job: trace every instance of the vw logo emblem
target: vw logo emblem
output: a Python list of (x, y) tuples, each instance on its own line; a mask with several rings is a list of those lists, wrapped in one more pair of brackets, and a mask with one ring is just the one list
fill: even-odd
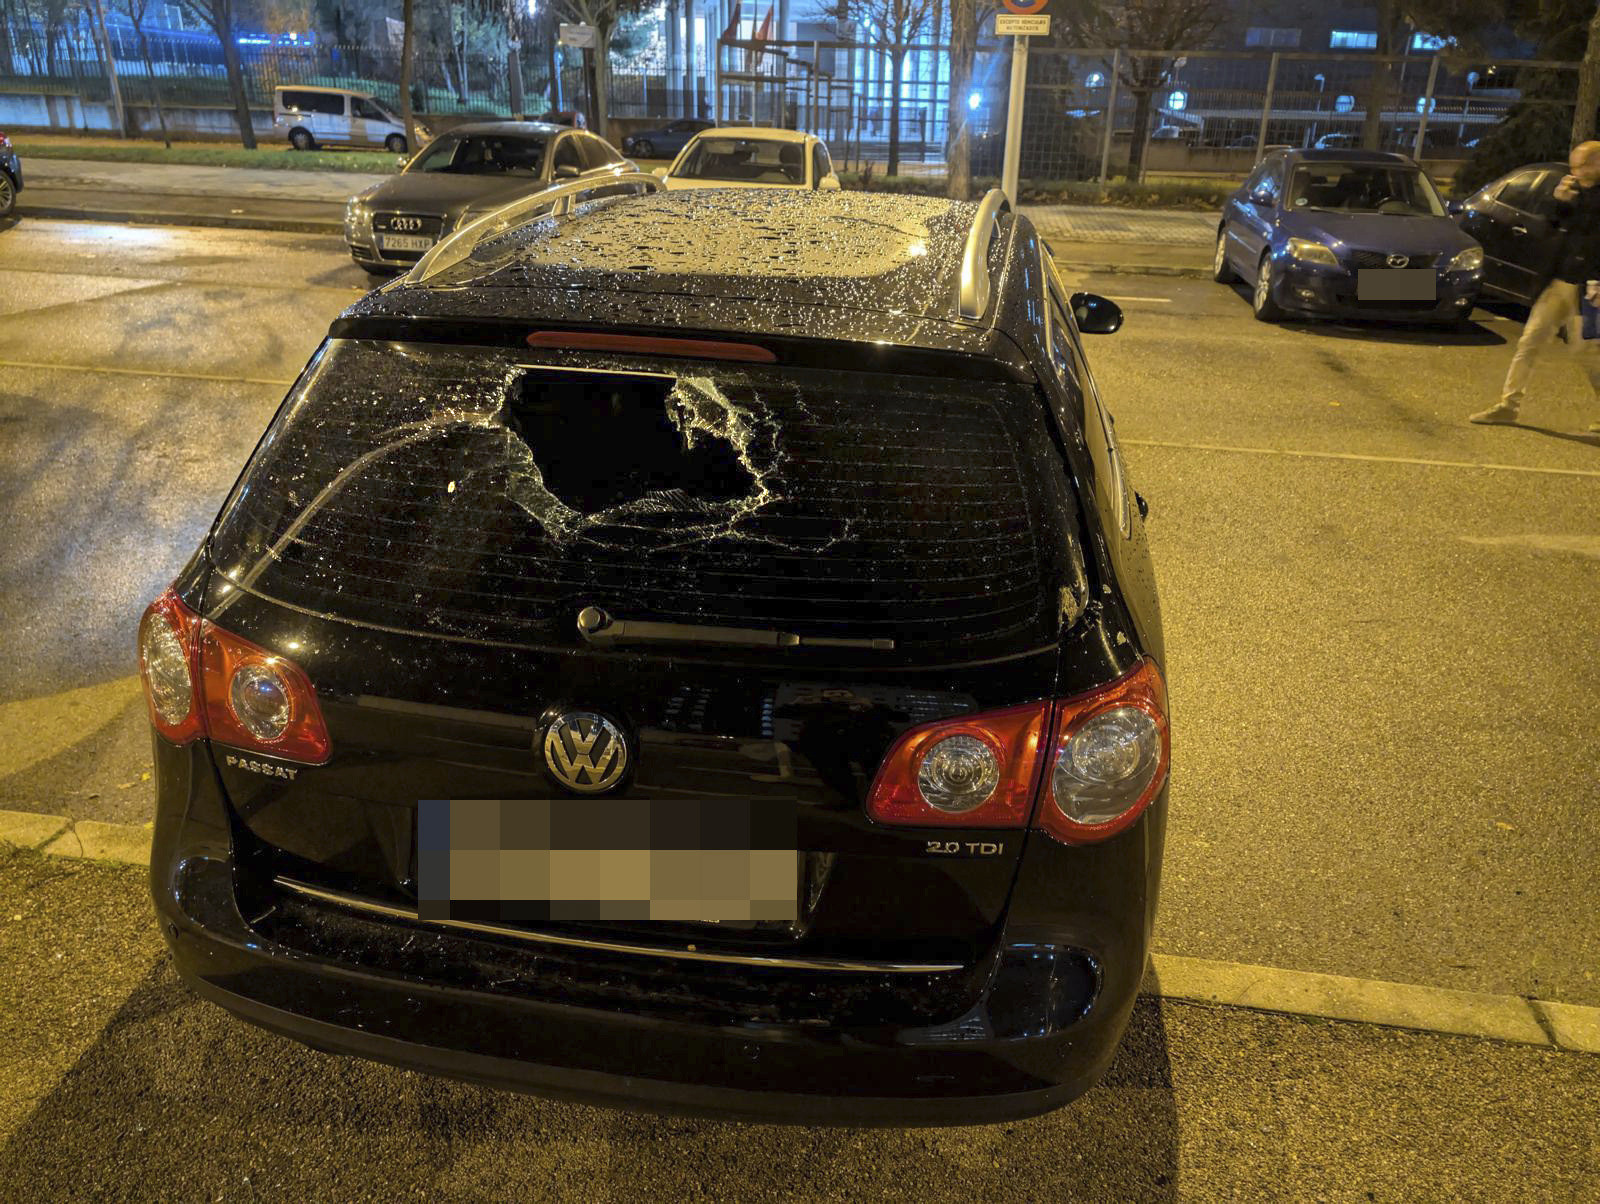
[(1392, 254), (1387, 257), (1386, 263), (1389, 267), (1395, 269), (1405, 268), (1409, 262), (1408, 256), (1401, 254)]
[(543, 738), (543, 755), (549, 771), (562, 785), (575, 792), (587, 794), (598, 794), (614, 788), (623, 778), (630, 765), (629, 752), (624, 734), (618, 726), (603, 716), (589, 711), (573, 711), (562, 714), (550, 724)]

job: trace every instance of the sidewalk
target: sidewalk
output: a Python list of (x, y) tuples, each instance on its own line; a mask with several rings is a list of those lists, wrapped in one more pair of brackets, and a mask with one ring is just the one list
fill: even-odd
[[(348, 197), (389, 177), (374, 174), (35, 158), (24, 161), (24, 188), (18, 197), (21, 216), (139, 224), (198, 225), (336, 235), (341, 233), (344, 205)], [(1216, 218), (1205, 213), (1080, 206), (1022, 206), (1052, 247), (1060, 267), (1081, 273), (1110, 272), (1162, 276), (1204, 276), (1208, 271)]]

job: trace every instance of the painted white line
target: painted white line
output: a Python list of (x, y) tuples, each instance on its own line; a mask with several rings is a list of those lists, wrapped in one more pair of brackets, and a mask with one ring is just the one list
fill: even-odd
[(285, 388), (295, 383), (293, 379), (261, 378), (194, 373), (167, 370), (5, 360), (0, 360), (0, 368), (14, 368), (30, 370), (57, 371), (180, 379), (211, 382), (267, 385)]
[(1474, 462), (1363, 454), (1179, 442), (1124, 437), (1120, 441), (1126, 445), (1247, 455), (1333, 460), (1490, 471), (1499, 471), (1585, 478), (1600, 478), (1600, 469), (1573, 469), (1481, 462)]

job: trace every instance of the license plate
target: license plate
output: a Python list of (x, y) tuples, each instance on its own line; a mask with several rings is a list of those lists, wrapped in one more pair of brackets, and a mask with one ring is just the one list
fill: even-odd
[(426, 252), (434, 245), (434, 239), (424, 236), (414, 236), (381, 234), (379, 238), (380, 249), (385, 250)]
[(1428, 268), (1412, 269), (1362, 269), (1358, 270), (1357, 295), (1359, 301), (1432, 301), (1437, 299), (1437, 278), (1435, 270)]
[(672, 800), (563, 798), (523, 800), (420, 800), (417, 813), (417, 886), (420, 918), (485, 923), (534, 924), (549, 921), (797, 922), (798, 910), (797, 807), (766, 800)]

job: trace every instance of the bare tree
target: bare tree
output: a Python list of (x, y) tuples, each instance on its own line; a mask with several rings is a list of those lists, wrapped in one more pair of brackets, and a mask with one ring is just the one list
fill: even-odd
[(969, 126), (971, 111), (968, 101), (973, 75), (979, 30), (997, 8), (996, 0), (950, 0), (951, 32), (948, 54), (950, 76), (947, 120), (948, 134), (946, 151), (947, 173), (947, 195), (953, 199), (965, 200), (971, 197), (971, 140)]
[(1173, 81), (1173, 55), (1166, 53), (1202, 48), (1231, 15), (1226, 0), (1093, 0), (1066, 12), (1052, 38), (1059, 44), (1159, 53), (1123, 54), (1117, 62), (1120, 81), (1134, 97), (1135, 109), (1129, 165), (1130, 179), (1141, 179), (1154, 96)]
[(903, 76), (908, 44), (925, 32), (932, 14), (935, 0), (841, 0), (837, 6), (829, 5), (827, 12), (848, 18), (864, 28), (866, 42), (886, 58), (890, 80), (888, 175), (898, 174), (900, 145), (900, 117)]
[(400, 73), (400, 102), (405, 134), (407, 151), (412, 154), (418, 149), (418, 141), (416, 137), (412, 93), (415, 41), (414, 0), (403, 0), (402, 13), (403, 28)]
[(1574, 145), (1591, 140), (1596, 132), (1597, 109), (1600, 109), (1600, 6), (1589, 22), (1585, 54), (1580, 71), (1575, 112), (1571, 138)]
[(257, 148), (251, 113), (245, 88), (235, 29), (236, 15), (236, 0), (183, 0), (183, 7), (186, 14), (202, 21), (211, 29), (221, 44), (230, 93), (243, 146), (251, 151)]
[(128, 16), (138, 39), (154, 106), (165, 147), (170, 148), (171, 143), (149, 44), (143, 27), (150, 0), (121, 0), (121, 7)]

